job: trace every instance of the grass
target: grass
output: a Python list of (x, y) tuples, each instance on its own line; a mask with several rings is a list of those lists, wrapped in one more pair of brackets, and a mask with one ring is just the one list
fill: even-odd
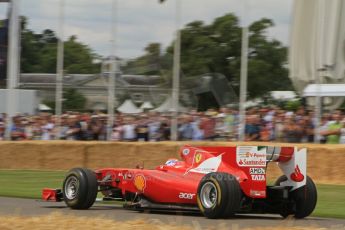
[(0, 170), (0, 196), (12, 197), (29, 198), (33, 198), (37, 199), (41, 198), (41, 192), (43, 188), (61, 188), (64, 177), (67, 172), (61, 171), (46, 171), (24, 170)]
[[(29, 198), (40, 199), (42, 188), (61, 188), (64, 177), (66, 172), (60, 171), (46, 171), (24, 170), (0, 170), (0, 196)], [(316, 209), (313, 214), (313, 216), (325, 217), (344, 218), (345, 220), (345, 185), (317, 185), (318, 193), (318, 201)]]
[(317, 185), (318, 197), (318, 201), (316, 209), (313, 213), (313, 216), (328, 217), (341, 218), (345, 219), (345, 185)]

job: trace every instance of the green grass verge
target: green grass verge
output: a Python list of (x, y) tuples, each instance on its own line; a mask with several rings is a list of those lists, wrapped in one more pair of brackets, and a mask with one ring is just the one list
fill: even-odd
[(341, 218), (345, 219), (345, 185), (317, 185), (318, 197), (318, 202), (315, 211), (313, 212), (313, 216)]
[[(0, 196), (29, 198), (40, 199), (42, 188), (61, 188), (64, 177), (66, 172), (60, 171), (46, 171), (24, 170), (0, 170)], [(318, 201), (316, 209), (312, 216), (340, 218), (345, 218), (345, 185), (317, 185), (318, 193)]]
[(25, 170), (0, 170), (0, 196), (13, 197), (29, 198), (33, 198), (37, 199), (41, 198), (41, 192), (43, 188), (61, 188), (64, 177), (67, 172), (59, 171), (47, 171)]

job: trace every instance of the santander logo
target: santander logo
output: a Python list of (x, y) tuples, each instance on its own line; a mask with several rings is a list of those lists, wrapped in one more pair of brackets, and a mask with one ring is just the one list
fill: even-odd
[(296, 165), (295, 170), (290, 176), (291, 180), (292, 180), (296, 182), (302, 182), (304, 180), (304, 176), (301, 172), (298, 165)]

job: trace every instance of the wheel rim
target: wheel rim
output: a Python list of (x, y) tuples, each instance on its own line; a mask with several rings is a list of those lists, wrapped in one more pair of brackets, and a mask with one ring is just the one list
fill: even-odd
[(208, 182), (204, 184), (201, 189), (200, 196), (202, 204), (205, 208), (211, 208), (216, 204), (218, 195), (216, 187), (212, 182)]
[(74, 176), (70, 176), (66, 181), (64, 191), (66, 197), (70, 200), (71, 200), (75, 199), (78, 193), (79, 187), (79, 183), (78, 179)]

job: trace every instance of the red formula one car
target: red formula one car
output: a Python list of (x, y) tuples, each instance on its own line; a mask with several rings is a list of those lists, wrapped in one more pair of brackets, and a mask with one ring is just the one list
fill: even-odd
[[(103, 194), (105, 200), (121, 200), (125, 201), (124, 207), (137, 210), (150, 209), (164, 210), (168, 209), (185, 210), (200, 210), (203, 215), (209, 218), (225, 218), (230, 217), (237, 213), (276, 213), (285, 217), (292, 214), (297, 218), (303, 218), (311, 214), (316, 206), (317, 198), (317, 192), (314, 183), (306, 174), (306, 149), (299, 150), (293, 147), (246, 146), (228, 147), (196, 147), (186, 146), (181, 148), (180, 153), (182, 160), (170, 159), (164, 164), (157, 167), (153, 170), (117, 168), (105, 168), (94, 171), (82, 168), (75, 168), (69, 171), (64, 180), (62, 189), (43, 189), (42, 198), (47, 201), (64, 201), (71, 209), (87, 209), (93, 205), (99, 191)], [(268, 162), (276, 162), (284, 174), (272, 185), (266, 185), (266, 171)]]

